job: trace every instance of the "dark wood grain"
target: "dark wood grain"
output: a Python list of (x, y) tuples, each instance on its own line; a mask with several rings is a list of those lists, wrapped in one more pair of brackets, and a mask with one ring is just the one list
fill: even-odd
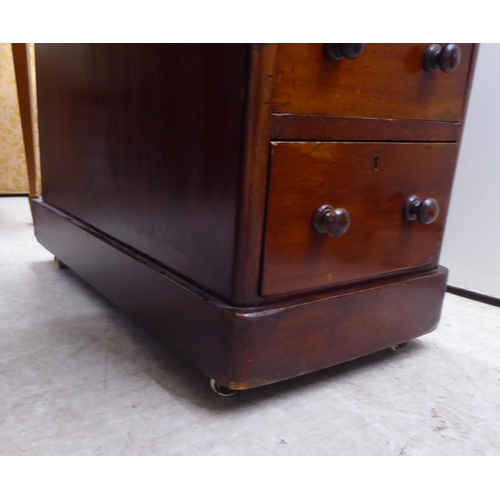
[(232, 349), (234, 383), (228, 385), (236, 389), (255, 387), (290, 378), (348, 361), (418, 337), (435, 329), (439, 321), (446, 285), (447, 269), (440, 267), (435, 271), (353, 289), (347, 289), (324, 296), (314, 296), (296, 303), (282, 303), (275, 309), (264, 308), (259, 312), (246, 315), (247, 323), (234, 338)]
[[(462, 63), (453, 73), (425, 73), (421, 65), (426, 44), (369, 44), (357, 60), (325, 60), (322, 44), (101, 44), (37, 45), (41, 146), (44, 199), (33, 202), (37, 239), (54, 255), (217, 383), (237, 390), (258, 387), (347, 361), (433, 331), (440, 316), (447, 274), (438, 261), (465, 109), (464, 98), (468, 98), (477, 46), (461, 43)], [(337, 238), (315, 231), (312, 222), (317, 208), (325, 204), (348, 211), (352, 226)], [(427, 225), (403, 218), (403, 204), (410, 195), (436, 200), (441, 210), (436, 220)], [(329, 218), (328, 230), (338, 237), (346, 227), (336, 228)]]
[(260, 261), (261, 257), (265, 218), (271, 119), (270, 106), (276, 51), (276, 44), (253, 44), (251, 51), (251, 58), (246, 118), (245, 160), (241, 177), (235, 247), (234, 286), (231, 302), (236, 305), (255, 305), (259, 300)]
[(420, 141), (453, 142), (458, 140), (461, 127), (460, 123), (417, 120), (404, 120), (344, 117), (319, 115), (304, 115), (282, 114), (272, 113), (271, 137), (275, 140), (345, 140), (398, 141)]
[(425, 72), (422, 67), (423, 55), (428, 44), (367, 44), (362, 55), (354, 60), (333, 61), (325, 55), (323, 44), (279, 44), (276, 67), (276, 83), (273, 96), (273, 112), (280, 113), (429, 120), (456, 122), (460, 120), (471, 54), (472, 44), (459, 44), (462, 52), (462, 62), (456, 70), (447, 74), (440, 71), (432, 73)]
[(230, 369), (228, 357), (229, 334), (234, 328), (232, 315), (227, 312), (231, 308), (198, 289), (192, 288), (177, 277), (175, 281), (169, 278), (170, 274), (154, 263), (122, 245), (39, 200), (35, 200), (33, 204), (36, 236), (39, 242), (78, 275), (125, 311), (129, 315), (151, 331), (207, 375), (218, 380), (226, 380)]
[[(387, 275), (395, 272), (428, 269), (437, 265), (449, 201), (458, 147), (452, 143), (309, 143), (273, 143), (264, 257), (262, 294), (268, 295), (365, 279), (378, 275)], [(343, 237), (335, 238), (317, 232), (311, 224), (316, 210), (324, 204), (346, 209), (350, 213), (351, 227)], [(409, 195), (416, 195), (423, 199), (431, 197), (437, 200), (442, 210), (434, 223), (427, 225), (405, 220), (402, 214), (404, 204)]]
[(239, 44), (36, 44), (43, 191), (44, 200), (155, 260), (168, 268), (220, 296), (230, 298), (233, 290), (234, 243), (244, 149), (245, 97), (247, 81), (248, 46)]
[(39, 200), (34, 202), (36, 235), (41, 243), (84, 279), (161, 339), (174, 350), (211, 378), (228, 387), (241, 390), (265, 385), (337, 364), (411, 339), (429, 332), (436, 327), (440, 314), (447, 273), (445, 269), (376, 284), (368, 287), (347, 289), (333, 294), (315, 296), (305, 300), (285, 302), (280, 305), (241, 309), (229, 306), (163, 270), (152, 262)]

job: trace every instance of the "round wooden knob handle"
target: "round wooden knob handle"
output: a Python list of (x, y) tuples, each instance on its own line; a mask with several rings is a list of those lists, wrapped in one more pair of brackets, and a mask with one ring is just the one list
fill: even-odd
[(331, 44), (325, 44), (325, 49), (326, 53), (331, 59), (336, 60), (340, 60), (344, 58), (351, 59), (355, 59), (359, 57), (363, 52), (366, 44), (354, 44), (336, 43)]
[(430, 72), (435, 71), (440, 68), (443, 72), (448, 73), (456, 69), (461, 61), (461, 51), (459, 46), (455, 44), (448, 44), (441, 48), (438, 44), (433, 44), (428, 46), (424, 54), (423, 61), (423, 67), (425, 71)]
[(439, 205), (437, 201), (431, 197), (421, 201), (418, 196), (412, 195), (406, 201), (403, 210), (404, 217), (408, 220), (417, 220), (423, 224), (429, 224), (435, 221), (439, 214)]
[(334, 209), (331, 205), (323, 205), (318, 208), (314, 217), (313, 224), (314, 228), (320, 233), (327, 233), (333, 237), (341, 237), (348, 231), (351, 222), (349, 212), (343, 208)]

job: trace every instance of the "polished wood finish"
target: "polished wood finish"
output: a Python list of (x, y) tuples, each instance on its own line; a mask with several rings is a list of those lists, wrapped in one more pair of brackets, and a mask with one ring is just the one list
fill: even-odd
[(428, 44), (367, 44), (362, 55), (358, 59), (335, 61), (325, 55), (324, 44), (278, 44), (275, 83), (273, 98), (273, 112), (277, 113), (386, 118), (417, 120), (460, 121), (473, 44), (459, 44), (462, 54), (462, 62), (454, 72), (447, 74), (440, 72), (427, 73), (423, 69), (423, 55)]
[(406, 219), (411, 221), (416, 220), (423, 224), (429, 224), (434, 222), (439, 215), (440, 211), (439, 203), (434, 198), (426, 198), (425, 200), (421, 200), (418, 196), (412, 195), (406, 200), (404, 205), (403, 214)]
[(239, 390), (265, 385), (331, 366), (415, 338), (434, 329), (439, 319), (447, 272), (443, 268), (408, 278), (383, 282), (368, 287), (347, 289), (337, 293), (282, 303), (278, 306), (264, 306), (252, 308), (233, 308), (183, 281), (124, 246), (42, 202), (36, 201), (34, 205), (36, 234), (40, 242), (65, 262), (70, 268), (157, 335), (200, 370), (224, 386)]
[(233, 327), (233, 317), (225, 312), (231, 308), (200, 290), (195, 293), (188, 283), (178, 278), (174, 282), (166, 270), (123, 245), (41, 201), (33, 201), (35, 230), (38, 241), (86, 281), (119, 306), (130, 316), (163, 339), (180, 354), (212, 378), (227, 380), (227, 334)]
[[(420, 271), (437, 266), (451, 189), (458, 146), (451, 143), (289, 143), (280, 142), (272, 145), (267, 224), (265, 243), (262, 291), (263, 295), (272, 295), (303, 289), (356, 281), (379, 275), (384, 276), (403, 271)], [(326, 203), (349, 211), (351, 222), (349, 230), (340, 238), (332, 238), (315, 230), (312, 223), (317, 209)], [(406, 199), (413, 194), (435, 198), (441, 207), (440, 215), (433, 224), (426, 226), (406, 220), (402, 213)]]
[(33, 102), (30, 68), (29, 49), (29, 44), (25, 43), (12, 43), (12, 50), (19, 106), (25, 151), (29, 189), (29, 196), (31, 200), (39, 195), (37, 183), (36, 166), (35, 129), (34, 125)]
[(344, 235), (349, 230), (350, 224), (350, 215), (347, 210), (340, 208), (334, 208), (330, 205), (323, 205), (317, 209), (313, 219), (313, 226), (316, 231), (321, 234), (327, 234), (333, 237), (338, 238)]
[(329, 116), (317, 115), (299, 115), (272, 113), (271, 138), (275, 140), (344, 140), (399, 141), (417, 141), (454, 142), (458, 140), (461, 128), (460, 123), (411, 120), (402, 120)]
[(238, 220), (236, 231), (234, 275), (234, 286), (230, 302), (236, 305), (253, 305), (259, 301), (260, 263), (264, 230), (267, 190), (269, 143), (271, 123), (270, 107), (276, 52), (276, 44), (253, 44), (251, 48), (246, 124), (245, 158), (240, 186)]
[(245, 316), (250, 320), (259, 319), (247, 324), (233, 345), (232, 358), (239, 361), (233, 370), (235, 383), (227, 384), (235, 389), (243, 389), (267, 384), (271, 381), (283, 380), (348, 361), (410, 340), (435, 329), (439, 320), (448, 272), (445, 268), (439, 267), (433, 271), (396, 280), (381, 282), (356, 289), (346, 289), (321, 297), (316, 296), (271, 310), (264, 309), (258, 313)]
[(36, 44), (41, 151), (44, 200), (142, 253), (169, 269), (222, 297), (231, 300), (234, 284), (235, 246), (234, 237), (241, 189), (247, 80), (248, 46), (241, 44)]
[(443, 47), (437, 44), (432, 44), (425, 49), (423, 60), (423, 67), (425, 71), (430, 72), (440, 70), (446, 73), (450, 73), (456, 69), (460, 63), (461, 59), (461, 50), (459, 46), (455, 44), (447, 44)]
[[(41, 243), (69, 267), (219, 384), (238, 390), (261, 386), (340, 363), (412, 339), (436, 328), (446, 284), (446, 271), (437, 264), (477, 46), (461, 43), (462, 61), (453, 73), (425, 73), (421, 63), (426, 44), (367, 44), (357, 59), (334, 61), (325, 56), (324, 44), (182, 45), (37, 45), (44, 200), (34, 202), (36, 235)], [(440, 204), (439, 216), (429, 224), (404, 219), (404, 203), (411, 195)], [(315, 213), (327, 204), (331, 209), (324, 220), (314, 220)], [(424, 222), (437, 215), (432, 204), (421, 215)]]
[(326, 55), (331, 59), (336, 60), (341, 60), (345, 58), (352, 60), (360, 57), (364, 50), (366, 44), (344, 43), (328, 43), (324, 45)]

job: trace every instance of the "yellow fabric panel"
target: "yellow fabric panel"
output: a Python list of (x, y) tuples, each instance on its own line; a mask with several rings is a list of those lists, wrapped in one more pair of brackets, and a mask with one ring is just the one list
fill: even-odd
[[(20, 116), (11, 45), (10, 43), (0, 43), (0, 194), (21, 194), (29, 192), (24, 146)], [(30, 47), (32, 87), (33, 96), (36, 96), (34, 47), (32, 43)], [(36, 114), (36, 98), (34, 108), (34, 123), (35, 143), (37, 155), (37, 170), (39, 174), (38, 132)]]

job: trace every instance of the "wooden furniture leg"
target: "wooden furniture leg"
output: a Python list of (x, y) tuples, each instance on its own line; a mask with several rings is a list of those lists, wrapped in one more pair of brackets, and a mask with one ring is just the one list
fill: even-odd
[(30, 206), (33, 198), (37, 198), (39, 195), (36, 178), (36, 155), (35, 151), (32, 98), (30, 69), (29, 52), (29, 44), (25, 43), (12, 43), (12, 49), (13, 57), (21, 120), (25, 150), (27, 169), (29, 184), (29, 192)]

